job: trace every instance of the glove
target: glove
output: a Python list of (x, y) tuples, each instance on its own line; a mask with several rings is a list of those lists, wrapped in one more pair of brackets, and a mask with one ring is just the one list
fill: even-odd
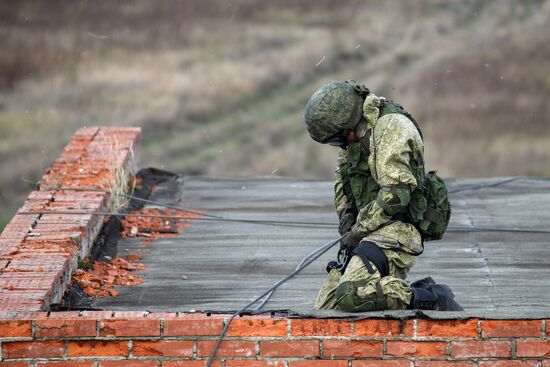
[(347, 232), (346, 236), (340, 241), (341, 248), (347, 249), (350, 250), (357, 246), (361, 240), (361, 236), (356, 233), (353, 229), (353, 226), (351, 230)]
[(345, 213), (340, 219), (339, 227), (339, 231), (340, 235), (344, 235), (348, 233), (351, 229), (356, 220), (356, 216), (352, 213)]

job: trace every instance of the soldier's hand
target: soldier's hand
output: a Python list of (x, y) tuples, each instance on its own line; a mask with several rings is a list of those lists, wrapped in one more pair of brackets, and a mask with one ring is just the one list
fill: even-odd
[(339, 231), (340, 235), (343, 235), (348, 233), (351, 229), (356, 220), (356, 216), (352, 213), (345, 213), (340, 219), (339, 227)]
[(356, 231), (350, 230), (344, 238), (342, 238), (341, 243), (341, 248), (348, 249), (350, 250), (357, 246), (361, 240), (361, 237), (354, 232)]

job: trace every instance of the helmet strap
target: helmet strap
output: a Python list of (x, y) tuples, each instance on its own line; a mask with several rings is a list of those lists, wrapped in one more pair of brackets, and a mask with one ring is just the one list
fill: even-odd
[(355, 128), (355, 133), (358, 139), (361, 140), (367, 135), (368, 129), (368, 122), (365, 118), (361, 118), (361, 119), (358, 123)]

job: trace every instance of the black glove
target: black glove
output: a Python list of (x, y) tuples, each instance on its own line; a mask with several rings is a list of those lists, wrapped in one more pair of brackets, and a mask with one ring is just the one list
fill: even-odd
[(356, 216), (352, 213), (346, 213), (340, 218), (339, 229), (339, 231), (340, 235), (344, 235), (348, 233), (351, 229), (356, 220)]
[(346, 235), (340, 242), (341, 249), (342, 248), (351, 250), (352, 249), (358, 245), (362, 238), (352, 230), (349, 230)]

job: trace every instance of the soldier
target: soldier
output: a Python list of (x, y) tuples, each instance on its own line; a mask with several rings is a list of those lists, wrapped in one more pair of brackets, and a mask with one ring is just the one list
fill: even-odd
[[(413, 224), (414, 210), (420, 213), (419, 218), (426, 214), (426, 199), (420, 188), (425, 178), (423, 153), (424, 149), (422, 136), (416, 121), (398, 104), (375, 95), (367, 88), (352, 81), (331, 81), (321, 87), (312, 95), (305, 109), (305, 122), (310, 135), (316, 142), (340, 147), (334, 188), (335, 194), (334, 202), (340, 222), (339, 231), (343, 237), (337, 261), (330, 262), (327, 267), (328, 275), (319, 293), (315, 306), (319, 309), (337, 309), (350, 312), (413, 308), (445, 310), (463, 310), (454, 300), (454, 296), (447, 285), (437, 284), (429, 277), (409, 285), (405, 280), (409, 269), (415, 264), (415, 257), (423, 252), (423, 240), (418, 225)], [(443, 219), (434, 215), (437, 220)]]

